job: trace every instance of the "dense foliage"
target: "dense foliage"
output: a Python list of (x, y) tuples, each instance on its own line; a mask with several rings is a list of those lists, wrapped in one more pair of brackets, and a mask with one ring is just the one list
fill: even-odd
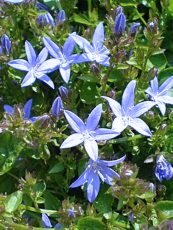
[(0, 229), (74, 229), (84, 230), (121, 229), (172, 229), (173, 207), (173, 168), (171, 164), (173, 151), (173, 47), (172, 38), (173, 2), (169, 0), (60, 0), (45, 0), (40, 2), (33, 0), (5, 0), (0, 2), (0, 114), (1, 118), (0, 125)]

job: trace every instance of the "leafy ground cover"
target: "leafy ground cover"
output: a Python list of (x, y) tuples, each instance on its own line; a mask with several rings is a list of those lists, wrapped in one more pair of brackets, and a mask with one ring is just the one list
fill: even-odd
[(173, 168), (171, 164), (173, 160), (173, 66), (172, 24), (173, 18), (173, 2), (168, 0), (118, 0), (45, 0), (40, 2), (33, 0), (2, 0), (0, 4), (0, 153), (0, 229), (68, 229), (72, 230), (133, 229), (173, 229), (173, 181)]

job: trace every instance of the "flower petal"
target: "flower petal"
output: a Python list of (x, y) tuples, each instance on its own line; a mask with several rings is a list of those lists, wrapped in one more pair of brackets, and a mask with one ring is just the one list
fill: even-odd
[(60, 61), (58, 59), (54, 58), (50, 59), (45, 61), (38, 67), (37, 72), (40, 73), (38, 72), (43, 73), (50, 73), (56, 70), (56, 68), (57, 70), (60, 64)]
[(31, 118), (30, 117), (31, 110), (32, 106), (32, 99), (31, 99), (27, 101), (24, 106), (23, 110), (24, 114), (24, 118), (27, 119)]
[(150, 81), (151, 88), (153, 92), (154, 95), (157, 94), (159, 88), (158, 87), (158, 80), (156, 76), (154, 79)]
[(155, 105), (156, 105), (156, 103), (151, 101), (145, 101), (140, 103), (136, 105), (135, 105), (129, 113), (129, 116), (133, 118), (136, 118), (143, 114), (149, 110)]
[(117, 132), (121, 133), (128, 125), (128, 123), (126, 123), (123, 119), (123, 117), (118, 117), (116, 118), (115, 118), (112, 124), (112, 129)]
[(48, 56), (48, 52), (47, 48), (43, 48), (39, 54), (36, 60), (37, 64), (41, 64), (42, 63), (46, 60)]
[(82, 185), (87, 182), (88, 172), (88, 168), (86, 168), (84, 172), (81, 174), (79, 178), (70, 185), (70, 188), (73, 188), (78, 187)]
[(32, 70), (31, 72), (30, 70), (24, 78), (21, 84), (21, 87), (25, 87), (31, 85), (35, 82), (36, 78), (33, 74)]
[(123, 94), (122, 99), (122, 108), (126, 116), (127, 114), (128, 116), (129, 111), (133, 108), (134, 104), (134, 92), (136, 85), (136, 81), (134, 80), (132, 80), (126, 87)]
[(62, 53), (60, 49), (52, 40), (47, 37), (44, 37), (43, 40), (45, 46), (48, 50), (48, 51), (52, 57), (56, 58), (58, 59), (62, 57)]
[(83, 136), (82, 134), (76, 133), (74, 134), (73, 134), (68, 137), (67, 138), (61, 145), (60, 147), (61, 149), (66, 148), (70, 148), (76, 146), (80, 144), (84, 141)]
[(63, 49), (63, 54), (68, 57), (69, 56), (72, 54), (76, 44), (71, 36), (69, 36), (64, 44)]
[(92, 52), (93, 50), (93, 48), (91, 44), (84, 38), (78, 35), (74, 32), (75, 33), (70, 34), (70, 35), (73, 39), (79, 46), (81, 49), (85, 50), (85, 52)]
[(133, 120), (132, 118), (129, 124), (129, 126), (130, 126), (135, 129), (135, 130), (143, 135), (148, 136), (152, 136), (152, 134), (149, 128), (145, 122), (139, 118), (134, 118)]
[(96, 198), (98, 195), (100, 188), (100, 180), (97, 174), (96, 174), (92, 171), (91, 170), (88, 176), (87, 194), (87, 199), (88, 197), (89, 202), (93, 202)]
[(61, 75), (63, 79), (66, 83), (68, 83), (70, 78), (70, 65), (68, 65), (65, 67), (60, 66), (59, 69)]
[(93, 137), (96, 141), (102, 141), (111, 139), (119, 135), (120, 135), (120, 133), (115, 131), (115, 130), (112, 129), (100, 128), (96, 130), (95, 131)]
[(14, 107), (13, 107), (9, 105), (4, 105), (3, 107), (6, 113), (10, 114), (11, 116), (14, 112)]
[(44, 228), (51, 228), (52, 226), (52, 225), (48, 217), (44, 212), (42, 215), (42, 224)]
[(45, 74), (40, 76), (36, 79), (38, 79), (42, 81), (46, 84), (49, 85), (53, 90), (55, 88), (54, 85), (53, 81), (52, 81), (48, 75)]
[(124, 156), (116, 160), (108, 161), (104, 160), (100, 160), (101, 165), (103, 162), (104, 165), (109, 167), (114, 166), (124, 161), (126, 157), (127, 156)]
[(28, 61), (32, 66), (34, 66), (36, 61), (36, 54), (34, 49), (30, 42), (26, 41), (25, 42), (25, 49)]
[(164, 103), (160, 101), (158, 102), (157, 103), (157, 104), (159, 108), (162, 115), (164, 115), (166, 111), (166, 107)]
[(112, 185), (112, 182), (114, 178), (118, 178), (119, 180), (120, 176), (120, 175), (112, 169), (107, 167), (102, 167), (101, 170), (100, 170), (105, 179), (104, 178), (104, 182), (110, 185)]
[(86, 128), (89, 130), (95, 130), (97, 128), (99, 121), (101, 117), (102, 111), (102, 104), (97, 105), (94, 109), (93, 109), (89, 115), (87, 120), (86, 123)]
[(100, 96), (103, 98), (107, 100), (111, 109), (112, 109), (112, 112), (117, 116), (122, 116), (122, 112), (121, 105), (116, 101), (111, 98), (110, 98), (106, 96)]
[(64, 114), (68, 122), (72, 128), (75, 132), (79, 133), (85, 130), (85, 125), (83, 121), (76, 115), (72, 112), (67, 110), (66, 111), (65, 109)]
[(173, 104), (173, 97), (165, 95), (166, 96), (159, 97), (159, 101), (161, 99), (162, 102), (166, 104)]
[(16, 59), (11, 61), (10, 62), (9, 60), (8, 65), (16, 69), (24, 71), (29, 71), (30, 67), (29, 63), (27, 61), (23, 59)]
[(173, 87), (173, 76), (169, 77), (159, 88), (159, 95), (162, 95), (171, 88)]
[(104, 31), (103, 22), (100, 22), (97, 26), (93, 35), (93, 39), (92, 43), (94, 46), (98, 46), (98, 42), (99, 43), (102, 45), (104, 41)]
[(98, 158), (98, 147), (97, 142), (93, 139), (85, 139), (84, 141), (84, 145), (85, 149), (89, 156), (93, 161), (96, 161)]

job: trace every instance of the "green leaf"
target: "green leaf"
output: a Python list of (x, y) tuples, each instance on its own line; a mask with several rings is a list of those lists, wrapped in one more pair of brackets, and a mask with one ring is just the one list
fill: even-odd
[(151, 56), (150, 60), (151, 62), (157, 69), (162, 70), (166, 67), (167, 63), (167, 60), (164, 54), (158, 54), (160, 55), (155, 55)]
[(82, 218), (79, 220), (77, 225), (78, 229), (83, 230), (104, 230), (107, 228), (105, 228), (106, 226), (101, 222), (99, 218), (89, 217), (85, 217), (83, 218)]
[(160, 215), (161, 219), (166, 219), (173, 218), (173, 201), (169, 201), (163, 200), (165, 201), (160, 201), (156, 203), (155, 207), (156, 211), (160, 212), (159, 213), (159, 217)]
[(64, 165), (60, 162), (58, 163), (57, 163), (50, 169), (48, 173), (49, 173), (49, 174), (62, 172), (64, 169)]
[(97, 26), (95, 24), (93, 25), (93, 22), (90, 22), (86, 16), (78, 14), (74, 14), (73, 16), (73, 20), (78, 23), (83, 24), (88, 26)]
[(95, 102), (98, 97), (98, 95), (96, 85), (95, 83), (91, 83), (85, 82), (82, 87), (81, 89), (80, 96), (81, 99), (83, 103), (90, 104), (96, 103)]
[(13, 193), (8, 196), (7, 197), (4, 202), (6, 212), (11, 213), (15, 211), (16, 209), (17, 211), (17, 209), (22, 202), (23, 192), (21, 191), (17, 191)]

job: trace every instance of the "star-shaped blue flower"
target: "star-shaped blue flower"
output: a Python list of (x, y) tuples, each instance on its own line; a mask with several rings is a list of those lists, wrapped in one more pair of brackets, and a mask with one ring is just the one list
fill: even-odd
[(92, 161), (94, 160), (90, 159), (88, 166), (78, 179), (70, 185), (70, 188), (74, 188), (82, 185), (86, 183), (87, 183), (87, 197), (89, 201), (89, 202), (93, 202), (96, 198), (98, 194), (100, 189), (100, 178), (101, 180), (101, 181), (107, 183), (108, 185), (112, 185), (113, 179), (116, 178), (120, 178), (119, 174), (114, 171), (113, 169), (109, 168), (109, 167), (117, 165), (119, 163), (123, 162), (125, 158), (125, 156), (117, 160), (109, 161), (97, 159), (97, 161)]
[(62, 144), (60, 148), (62, 149), (65, 148), (70, 148), (78, 145), (84, 142), (84, 147), (90, 158), (96, 161), (98, 157), (98, 146), (96, 141), (101, 141), (108, 140), (115, 137), (119, 135), (119, 133), (110, 129), (102, 128), (97, 128), (102, 112), (102, 105), (100, 104), (94, 108), (90, 114), (85, 124), (78, 116), (71, 112), (66, 110), (64, 110), (64, 114), (68, 122), (72, 128), (76, 133), (73, 134), (68, 137)]
[(158, 80), (157, 77), (150, 81), (150, 85), (145, 92), (150, 96), (151, 100), (153, 100), (159, 108), (162, 114), (163, 115), (164, 115), (166, 111), (166, 107), (165, 104), (172, 104), (173, 106), (173, 97), (172, 97), (168, 95), (169, 91), (173, 86), (173, 76), (170, 76), (159, 88), (158, 84)]
[(84, 38), (80, 36), (75, 33), (73, 33), (70, 35), (79, 46), (79, 47), (85, 51), (85, 52), (83, 55), (83, 56), (86, 62), (87, 61), (95, 62), (101, 65), (108, 66), (110, 65), (109, 61), (110, 57), (108, 56), (110, 52), (109, 51), (103, 44), (104, 40), (104, 29), (103, 24), (101, 21), (97, 26), (93, 35), (92, 44)]
[(26, 41), (25, 44), (25, 49), (28, 61), (27, 61), (23, 59), (18, 59), (10, 61), (8, 64), (9, 65), (14, 68), (20, 70), (28, 72), (24, 78), (21, 85), (23, 87), (25, 87), (33, 84), (36, 80), (37, 79), (42, 81), (54, 89), (54, 84), (53, 82), (47, 74), (48, 73), (52, 72), (58, 67), (59, 63), (59, 61), (58, 60), (53, 58), (48, 60), (46, 60), (48, 55), (48, 52), (46, 48), (43, 48), (37, 57), (35, 51), (30, 43), (31, 42)]
[(70, 78), (70, 65), (79, 63), (84, 62), (84, 59), (82, 55), (76, 54), (72, 54), (75, 46), (76, 45), (74, 41), (71, 37), (68, 37), (62, 49), (59, 48), (52, 40), (47, 37), (44, 37), (43, 40), (44, 44), (51, 56), (58, 60), (59, 64), (59, 70), (62, 77), (65, 82), (68, 83)]
[(101, 96), (108, 101), (109, 105), (116, 117), (113, 122), (112, 127), (115, 131), (120, 132), (122, 132), (126, 127), (130, 126), (140, 133), (147, 136), (151, 136), (152, 135), (150, 130), (146, 123), (138, 117), (145, 113), (146, 112), (152, 107), (155, 105), (155, 102), (148, 101), (142, 102), (136, 105), (134, 105), (134, 93), (136, 85), (136, 81), (132, 80), (127, 86), (124, 91), (122, 98), (122, 105), (121, 105), (116, 101), (111, 98), (105, 96)]
[(162, 181), (164, 179), (168, 180), (172, 178), (173, 176), (173, 169), (172, 165), (168, 162), (166, 160), (163, 156), (164, 155), (160, 155), (159, 157), (158, 155), (156, 162), (155, 175), (159, 181)]

